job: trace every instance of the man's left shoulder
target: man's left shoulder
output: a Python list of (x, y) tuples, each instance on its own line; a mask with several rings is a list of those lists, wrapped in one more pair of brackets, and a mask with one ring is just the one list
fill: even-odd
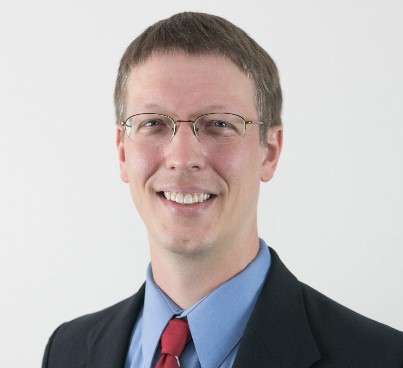
[(337, 346), (339, 351), (343, 351), (346, 355), (365, 357), (364, 359), (368, 361), (368, 367), (372, 367), (372, 363), (380, 358), (380, 356), (384, 357), (383, 365), (377, 365), (380, 367), (396, 367), (396, 363), (400, 363), (403, 368), (403, 333), (395, 329), (376, 321), (370, 319), (359, 314), (327, 297), (309, 286), (301, 283), (305, 309), (312, 333), (322, 353), (328, 351), (331, 355), (331, 347)]

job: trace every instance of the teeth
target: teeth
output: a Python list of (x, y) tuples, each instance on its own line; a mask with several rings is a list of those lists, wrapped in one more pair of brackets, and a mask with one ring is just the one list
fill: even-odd
[(193, 202), (193, 198), (191, 194), (187, 194), (184, 196), (184, 200), (183, 203), (186, 204), (192, 204)]
[(210, 198), (210, 194), (206, 193), (194, 193), (192, 194), (188, 193), (186, 194), (174, 192), (164, 191), (164, 195), (167, 200), (173, 201), (181, 204), (190, 205), (196, 203), (201, 203), (209, 199)]
[(175, 201), (178, 203), (183, 203), (184, 197), (182, 193), (176, 193), (176, 196)]

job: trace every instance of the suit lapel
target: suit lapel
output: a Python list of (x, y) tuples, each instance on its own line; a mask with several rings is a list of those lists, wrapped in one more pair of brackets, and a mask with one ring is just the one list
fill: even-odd
[(109, 314), (89, 333), (87, 341), (88, 345), (88, 368), (123, 368), (125, 362), (128, 349), (133, 328), (144, 301), (144, 295), (145, 285), (143, 285), (135, 295), (111, 308)]
[(271, 269), (247, 326), (239, 348), (233, 367), (238, 368), (256, 367), (285, 368), (307, 368), (320, 359), (320, 354), (314, 340), (306, 317), (302, 292), (300, 283), (287, 269), (281, 261), (273, 249), (269, 249), (272, 256)]

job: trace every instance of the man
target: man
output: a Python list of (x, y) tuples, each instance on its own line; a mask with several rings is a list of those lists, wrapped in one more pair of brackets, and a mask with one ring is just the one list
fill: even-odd
[(118, 128), (116, 138), (122, 180), (129, 184), (133, 200), (147, 228), (151, 258), (145, 285), (134, 296), (107, 309), (64, 324), (55, 331), (47, 345), (42, 367), (138, 368), (143, 367), (322, 367), (403, 367), (403, 334), (359, 315), (339, 305), (297, 280), (258, 236), (256, 213), (260, 182), (268, 182), (274, 174), (282, 146), (281, 91), (277, 69), (269, 55), (241, 30), (222, 18), (200, 13), (182, 13), (154, 24), (131, 43), (122, 58), (115, 88), (115, 102)]

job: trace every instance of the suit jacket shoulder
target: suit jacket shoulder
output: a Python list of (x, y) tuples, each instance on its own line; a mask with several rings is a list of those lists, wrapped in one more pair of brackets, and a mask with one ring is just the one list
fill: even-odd
[(272, 263), (270, 271), (242, 339), (234, 366), (236, 368), (247, 367), (332, 368), (403, 368), (403, 333), (364, 317), (344, 307), (297, 280), (281, 261), (275, 251), (271, 249)]
[(144, 298), (144, 284), (135, 295), (108, 308), (92, 314), (86, 315), (69, 322), (63, 324), (57, 328), (50, 338), (46, 348), (42, 364), (42, 368), (68, 368), (95, 367), (100, 368), (123, 367), (129, 344), (132, 331), (138, 315), (142, 307)]
[(310, 287), (301, 283), (301, 287), (307, 318), (312, 334), (321, 353), (323, 360), (327, 359), (342, 366), (361, 367), (403, 367), (403, 333), (390, 327), (365, 317), (347, 308), (332, 300)]

